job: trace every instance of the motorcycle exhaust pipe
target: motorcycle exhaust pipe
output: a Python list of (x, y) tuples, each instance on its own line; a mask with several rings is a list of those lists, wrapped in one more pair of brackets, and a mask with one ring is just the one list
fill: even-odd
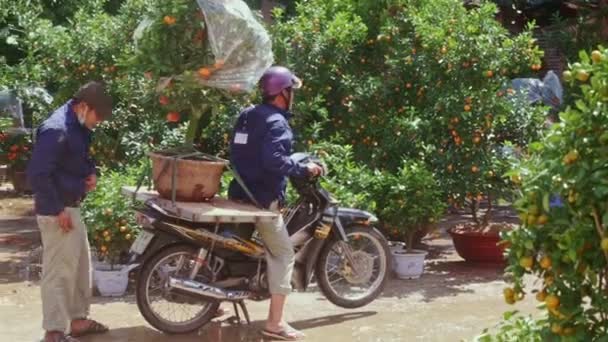
[(251, 295), (251, 293), (247, 291), (234, 291), (226, 290), (188, 279), (182, 279), (170, 277), (169, 280), (169, 288), (172, 290), (177, 290), (195, 296), (217, 300), (226, 301), (238, 301), (248, 299)]

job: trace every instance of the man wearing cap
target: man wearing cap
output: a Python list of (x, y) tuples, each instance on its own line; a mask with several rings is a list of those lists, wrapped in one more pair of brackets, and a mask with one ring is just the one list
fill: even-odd
[(280, 209), (284, 205), (287, 177), (303, 177), (319, 175), (322, 171), (321, 167), (313, 163), (306, 165), (299, 165), (290, 158), (293, 141), (293, 133), (288, 121), (291, 116), (290, 110), (294, 100), (294, 90), (300, 87), (301, 82), (289, 69), (279, 66), (268, 68), (260, 80), (260, 88), (264, 103), (247, 109), (241, 113), (237, 121), (231, 146), (231, 161), (245, 186), (244, 187), (236, 180), (231, 183), (229, 193), (231, 199), (249, 202), (279, 213), (279, 219), (273, 223), (257, 223), (256, 228), (265, 244), (269, 287), (271, 298), (268, 319), (261, 333), (268, 338), (282, 340), (299, 340), (305, 336), (296, 330), (284, 321), (283, 314), (286, 297), (291, 291), (291, 279), (295, 261), (293, 247), (280, 214)]
[(82, 219), (79, 207), (87, 192), (95, 190), (97, 180), (95, 164), (89, 155), (92, 129), (111, 115), (112, 101), (100, 82), (90, 82), (80, 88), (73, 98), (57, 110), (37, 129), (35, 146), (27, 171), (28, 179), (35, 195), (35, 210), (42, 240), (43, 250), (43, 274), (41, 284), (41, 289), (43, 312), (43, 327), (46, 332), (43, 342), (77, 342), (76, 337), (94, 333), (104, 333), (109, 329), (101, 324), (88, 318), (91, 293), (91, 279), (90, 252), (86, 228)]

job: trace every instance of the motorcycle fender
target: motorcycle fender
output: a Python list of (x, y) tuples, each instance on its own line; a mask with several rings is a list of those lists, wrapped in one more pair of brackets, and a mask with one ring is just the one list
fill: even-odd
[(307, 249), (304, 280), (303, 289), (305, 290), (310, 282), (315, 271), (315, 267), (317, 263), (320, 252), (324, 245), (327, 240), (317, 239), (315, 238), (309, 241), (309, 246), (306, 247)]
[(137, 263), (142, 264), (150, 257), (158, 253), (158, 251), (167, 247), (185, 241), (179, 237), (174, 235), (158, 229), (148, 231), (155, 234), (155, 235), (143, 254), (138, 257), (135, 261)]

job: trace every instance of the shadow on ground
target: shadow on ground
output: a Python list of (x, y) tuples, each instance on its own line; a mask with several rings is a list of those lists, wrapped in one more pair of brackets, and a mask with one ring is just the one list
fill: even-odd
[[(263, 328), (264, 321), (253, 321), (251, 325), (243, 324), (230, 325), (220, 322), (213, 322), (207, 325), (202, 329), (194, 333), (183, 335), (171, 335), (170, 340), (174, 342), (210, 341), (217, 342), (259, 342), (264, 341), (259, 331)], [(115, 329), (106, 334), (93, 337), (83, 338), (80, 341), (87, 342), (100, 342), (111, 341), (115, 342), (138, 341), (156, 342), (159, 341), (167, 341), (169, 336), (146, 326), (131, 327)], [(304, 332), (309, 329), (340, 324), (344, 322), (366, 318), (378, 314), (373, 311), (365, 311), (325, 316), (316, 318), (297, 321), (291, 323), (293, 327)]]
[[(472, 222), (472, 216), (466, 211), (460, 210), (446, 216), (439, 224), (438, 230), (425, 239), (421, 245), (416, 248), (428, 251), (423, 277), (413, 280), (401, 280), (394, 278), (388, 284), (382, 296), (392, 298), (402, 298), (414, 295), (421, 296), (423, 302), (431, 302), (439, 298), (454, 296), (464, 293), (474, 293), (472, 285), (489, 283), (503, 280), (504, 264), (487, 264), (466, 262), (458, 256), (453, 246), (451, 238), (448, 233), (448, 229), (460, 224)], [(518, 223), (517, 215), (512, 208), (504, 206), (494, 207), (493, 222), (501, 222)]]

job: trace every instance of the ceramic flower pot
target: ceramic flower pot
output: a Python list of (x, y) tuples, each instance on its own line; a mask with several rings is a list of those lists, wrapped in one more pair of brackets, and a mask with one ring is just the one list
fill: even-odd
[(498, 245), (501, 240), (499, 230), (492, 229), (488, 231), (482, 232), (474, 230), (467, 230), (466, 227), (456, 227), (447, 231), (452, 237), (456, 252), (464, 259), (469, 262), (502, 263), (504, 263), (504, 257), (503, 255), (505, 246)]
[(424, 262), (426, 257), (428, 253), (426, 251), (418, 250), (412, 250), (410, 253), (406, 250), (396, 250), (392, 252), (394, 260), (394, 270), (396, 274), (399, 279), (418, 279), (423, 274), (424, 268)]

